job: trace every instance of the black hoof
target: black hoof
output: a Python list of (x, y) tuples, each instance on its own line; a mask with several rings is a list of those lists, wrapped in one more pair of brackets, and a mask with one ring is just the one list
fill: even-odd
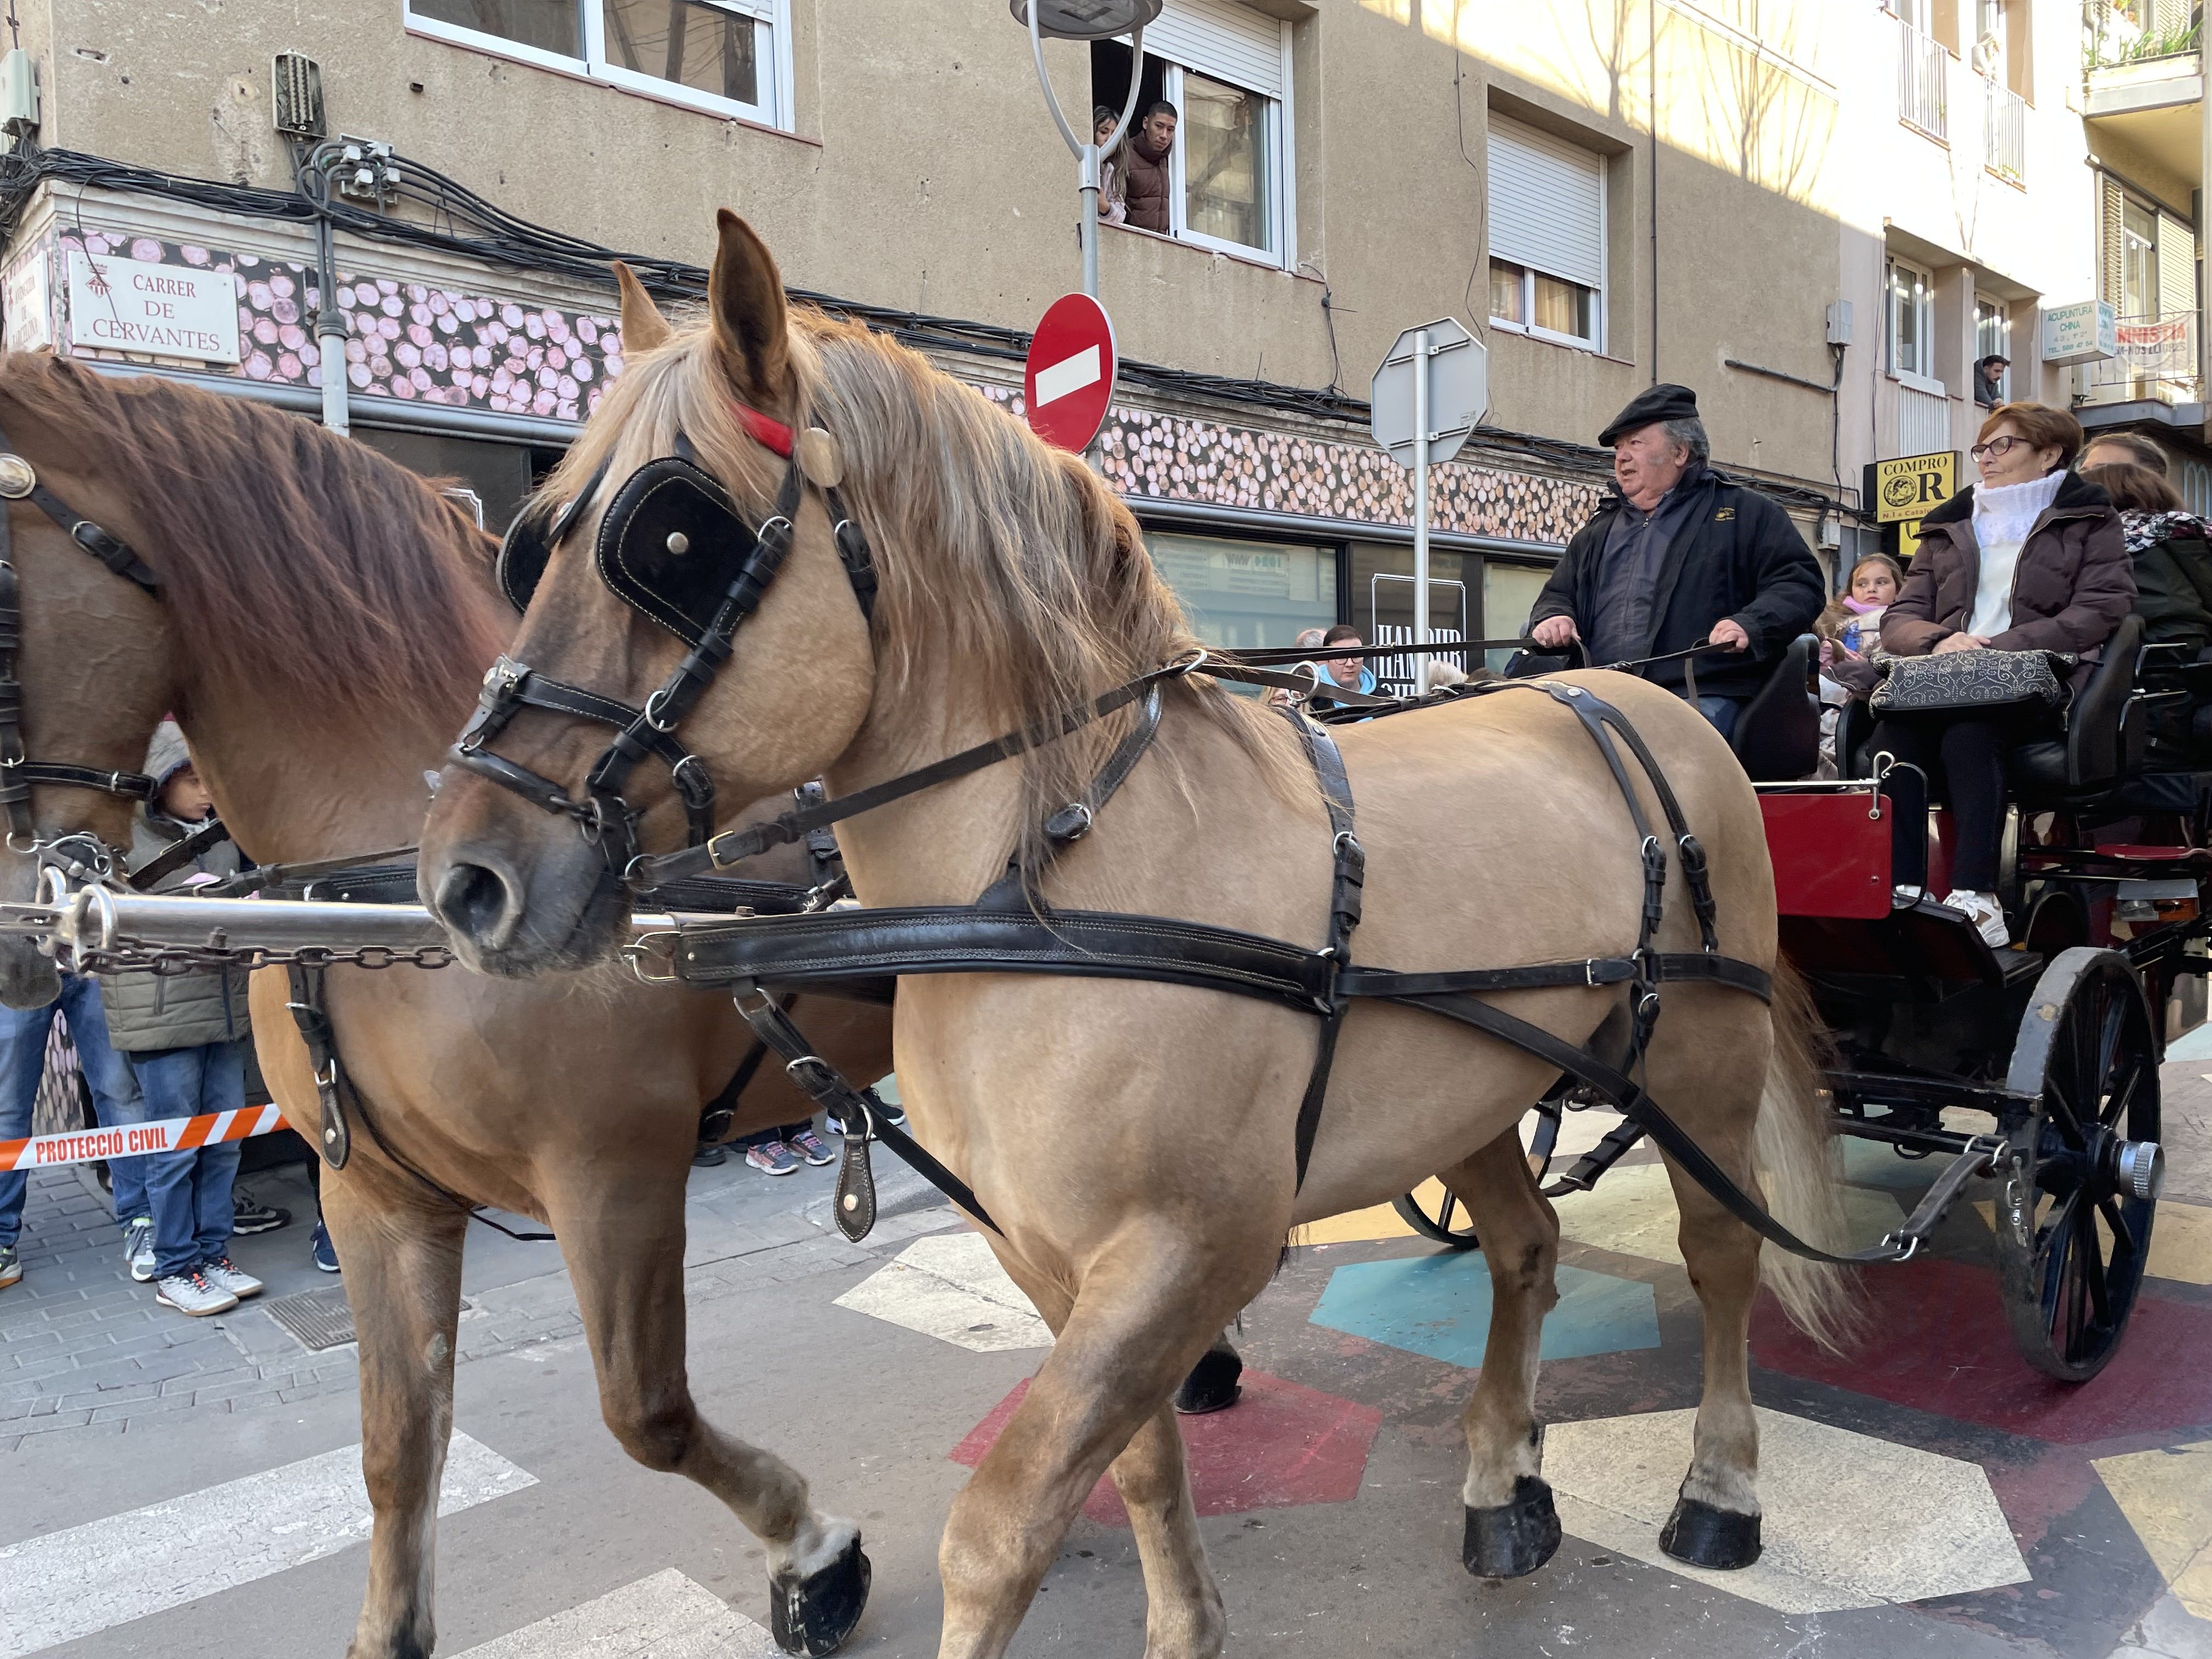
[(1680, 1498), (1659, 1538), (1662, 1550), (1669, 1556), (1693, 1565), (1717, 1570), (1735, 1570), (1753, 1565), (1761, 1555), (1760, 1516), (1724, 1510), (1696, 1500)]
[(817, 1658), (834, 1653), (846, 1642), (861, 1618), (872, 1583), (872, 1568), (857, 1534), (836, 1560), (802, 1580), (792, 1572), (772, 1577), (769, 1598), (772, 1636), (784, 1652)]
[(1207, 1351), (1178, 1389), (1172, 1401), (1178, 1414), (1197, 1416), (1220, 1411), (1234, 1404), (1240, 1395), (1241, 1358), (1233, 1349), (1224, 1345)]
[(1563, 1536), (1548, 1484), (1537, 1476), (1516, 1477), (1512, 1498), (1507, 1504), (1492, 1508), (1467, 1508), (1463, 1551), (1464, 1565), (1470, 1573), (1480, 1577), (1502, 1579), (1527, 1576), (1543, 1565), (1557, 1550)]

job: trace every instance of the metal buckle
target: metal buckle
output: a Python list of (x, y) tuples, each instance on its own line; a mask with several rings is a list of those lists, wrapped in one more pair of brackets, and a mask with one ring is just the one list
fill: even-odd
[(1896, 1263), (1901, 1264), (1913, 1259), (1923, 1242), (1920, 1237), (1899, 1230), (1886, 1235), (1881, 1242), (1885, 1248), (1901, 1249), (1901, 1253), (1891, 1259)]
[[(750, 982), (732, 991), (732, 1004), (741, 1015), (750, 1019), (761, 1016), (775, 1008), (775, 1000), (757, 982)], [(748, 996), (757, 1000), (751, 1006), (748, 1006)]]
[(656, 714), (656, 708), (665, 706), (664, 700), (669, 693), (670, 687), (664, 685), (648, 696), (640, 716), (649, 727), (665, 735), (672, 732), (680, 723), (681, 716), (665, 724)]
[[(680, 930), (665, 930), (637, 935), (621, 952), (625, 963), (640, 984), (661, 985), (679, 982), (681, 975), (674, 969), (675, 954), (683, 936)], [(664, 974), (647, 972), (647, 963), (660, 962), (669, 964), (669, 971)]]
[(1597, 988), (1600, 983), (1596, 976), (1596, 969), (1599, 958), (1585, 958), (1584, 965), (1586, 985), (1591, 988)]

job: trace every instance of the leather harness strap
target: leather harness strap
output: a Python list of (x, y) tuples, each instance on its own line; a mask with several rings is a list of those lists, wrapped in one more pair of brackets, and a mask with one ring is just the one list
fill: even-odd
[(1318, 725), (1294, 714), (1291, 718), (1320, 783), (1332, 830), (1333, 867), (1328, 922), (1328, 942), (1321, 953), (1330, 970), (1330, 983), (1320, 1004), (1321, 1019), (1316, 1056), (1295, 1122), (1296, 1181), (1303, 1186), (1317, 1134), (1338, 1038), (1349, 1000), (1342, 988), (1343, 969), (1349, 965), (1351, 938), (1361, 918), (1365, 855), (1354, 831), (1353, 802), (1341, 755), (1332, 736)]

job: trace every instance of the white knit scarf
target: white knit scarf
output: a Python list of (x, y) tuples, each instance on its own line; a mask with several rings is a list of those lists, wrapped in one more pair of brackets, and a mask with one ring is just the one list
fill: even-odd
[(1972, 519), (1976, 541), (1980, 547), (2016, 545), (2025, 540), (2038, 516), (2051, 505), (2068, 474), (2060, 468), (2041, 478), (2008, 486), (1976, 486)]

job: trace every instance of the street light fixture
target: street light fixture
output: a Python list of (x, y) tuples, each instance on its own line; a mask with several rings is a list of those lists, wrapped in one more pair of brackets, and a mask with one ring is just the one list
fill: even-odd
[[(1142, 82), (1142, 37), (1144, 27), (1158, 18), (1164, 0), (1010, 0), (1010, 14), (1029, 31), (1037, 78), (1053, 118), (1079, 165), (1084, 292), (1095, 300), (1097, 295), (1097, 208), (1102, 180), (1102, 157), (1127, 134)], [(1095, 128), (1088, 121), (1080, 137), (1065, 117), (1047, 74), (1041, 46), (1044, 37), (1094, 42), (1126, 33), (1130, 35), (1131, 75), (1125, 106), (1104, 146), (1096, 142)]]

